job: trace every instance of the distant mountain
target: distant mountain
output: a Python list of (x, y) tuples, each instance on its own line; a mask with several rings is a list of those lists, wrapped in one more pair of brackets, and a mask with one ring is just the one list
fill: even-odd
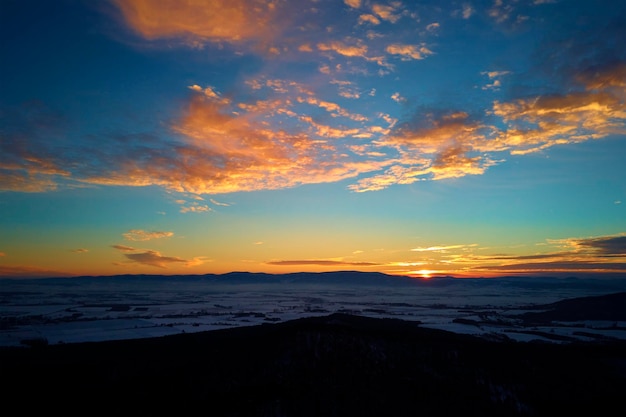
[(573, 289), (590, 289), (611, 292), (626, 291), (626, 276), (596, 277), (575, 278), (508, 276), (493, 278), (474, 278), (434, 277), (428, 279), (386, 274), (377, 272), (343, 271), (325, 272), (305, 272), (278, 274), (243, 272), (238, 271), (222, 274), (178, 275), (124, 274), (124, 275), (26, 279), (22, 278), (2, 278), (20, 282), (45, 283), (70, 286), (91, 282), (107, 282), (116, 283), (133, 282), (194, 283), (241, 284), (291, 284), (369, 286), (417, 286), (432, 287), (463, 286), (469, 288), (496, 288), (557, 289), (566, 286)]

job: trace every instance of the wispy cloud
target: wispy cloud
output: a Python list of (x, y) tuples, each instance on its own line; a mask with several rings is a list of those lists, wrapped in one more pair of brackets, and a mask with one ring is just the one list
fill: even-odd
[(140, 253), (128, 253), (123, 255), (134, 263), (161, 268), (166, 268), (170, 265), (175, 264), (180, 264), (188, 267), (200, 265), (206, 261), (206, 258), (195, 258), (191, 260), (188, 260), (177, 257), (163, 256), (160, 252), (152, 250), (148, 250)]
[(71, 252), (76, 253), (85, 253), (89, 252), (89, 250), (84, 248), (77, 248), (79, 249), (75, 249), (71, 250)]
[(139, 229), (133, 229), (123, 234), (124, 238), (131, 241), (145, 241), (173, 236), (175, 233), (168, 231), (146, 231)]
[(124, 245), (120, 245), (116, 244), (111, 246), (112, 247), (119, 250), (124, 251), (135, 251), (138, 250), (133, 247), (128, 246)]
[(230, 205), (230, 204), (217, 201), (217, 200), (211, 198), (209, 201), (213, 204), (219, 206), (225, 207), (229, 207)]
[(386, 47), (386, 52), (393, 55), (400, 55), (403, 60), (411, 60), (409, 59), (419, 60), (423, 59), (427, 56), (434, 53), (423, 44), (419, 45), (395, 44), (391, 44)]
[(183, 213), (200, 213), (209, 212), (213, 210), (206, 204), (201, 204), (196, 202), (192, 202), (187, 205), (185, 205), (180, 208), (180, 212)]
[(0, 265), (0, 276), (5, 277), (43, 278), (56, 277), (67, 277), (75, 275), (66, 272), (52, 269), (48, 269), (43, 267), (23, 265)]
[(411, 249), (411, 251), (418, 252), (445, 252), (452, 249), (458, 249), (477, 246), (477, 244), (474, 244), (470, 245), (454, 245), (440, 246), (420, 247)]
[(567, 272), (586, 271), (605, 272), (626, 271), (626, 232), (616, 235), (581, 238), (555, 239), (548, 240), (548, 244), (558, 247), (559, 251), (518, 256), (514, 255), (486, 257), (480, 259), (480, 262), (497, 261), (495, 265), (484, 265), (476, 268), (482, 269), (515, 272), (550, 271), (559, 272)]
[(350, 57), (356, 57), (367, 58), (368, 47), (358, 40), (356, 40), (350, 44), (340, 41), (333, 41), (325, 43), (318, 43), (317, 48), (321, 51), (331, 51), (343, 56)]

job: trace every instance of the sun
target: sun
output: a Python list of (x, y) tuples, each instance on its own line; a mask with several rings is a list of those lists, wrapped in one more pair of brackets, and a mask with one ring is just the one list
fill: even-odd
[(428, 279), (432, 277), (432, 273), (435, 271), (423, 269), (421, 270), (416, 271), (414, 272), (422, 278)]

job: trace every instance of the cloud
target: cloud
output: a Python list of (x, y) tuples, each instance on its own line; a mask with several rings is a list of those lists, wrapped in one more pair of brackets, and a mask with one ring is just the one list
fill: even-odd
[(624, 124), (626, 117), (626, 101), (608, 91), (587, 91), (558, 95), (546, 96), (529, 99), (522, 99), (506, 103), (494, 102), (493, 114), (499, 116), (508, 124), (509, 128), (499, 134), (495, 144), (511, 150), (511, 154), (525, 154), (539, 151), (555, 145), (581, 142), (604, 137), (613, 134), (626, 134)]
[(440, 25), (437, 21), (426, 26), (426, 30), (430, 32), (433, 32), (439, 29)]
[(208, 212), (212, 211), (212, 209), (206, 205), (202, 205), (197, 203), (193, 203), (190, 205), (181, 207), (180, 212), (183, 213), (190, 213), (188, 212), (197, 213)]
[(590, 249), (599, 255), (606, 256), (611, 256), (615, 255), (622, 256), (626, 256), (626, 235), (619, 235), (617, 236), (607, 236), (591, 238), (577, 239), (570, 240), (574, 246), (583, 250)]
[(475, 246), (478, 246), (475, 244), (471, 245), (456, 245), (440, 246), (420, 247), (411, 249), (411, 251), (418, 252), (445, 252), (451, 249), (457, 249)]
[(396, 14), (398, 8), (394, 5), (373, 4), (372, 8), (372, 12), (379, 17), (384, 20), (394, 23), (398, 21), (402, 17), (398, 14)]
[(488, 15), (494, 19), (497, 23), (501, 23), (509, 19), (513, 11), (513, 6), (510, 4), (506, 4), (501, 0), (494, 0), (494, 4), (488, 11)]
[(67, 277), (75, 275), (63, 271), (53, 270), (35, 266), (19, 265), (15, 265), (11, 266), (7, 265), (0, 265), (0, 276), (3, 277), (37, 278), (63, 277)]
[(76, 253), (84, 253), (89, 252), (89, 250), (84, 248), (77, 248), (79, 249), (75, 249), (71, 250), (71, 252)]
[(277, 35), (278, 29), (282, 26), (278, 20), (276, 3), (257, 0), (214, 0), (207, 2), (188, 0), (112, 0), (121, 13), (125, 23), (140, 36), (148, 40), (167, 39), (178, 39), (191, 46), (197, 46), (209, 42), (224, 42), (233, 44), (250, 43), (257, 45), (269, 44)]
[(39, 101), (29, 101), (15, 107), (0, 107), (0, 174), (0, 190), (9, 191), (32, 192), (45, 192), (57, 189), (57, 183), (60, 179), (72, 175), (62, 157), (54, 152), (53, 143), (60, 144), (66, 144), (67, 120), (59, 113), (54, 111)]
[(380, 20), (378, 18), (371, 14), (363, 14), (359, 16), (359, 24), (369, 23), (374, 25), (378, 25), (380, 24)]
[(344, 0), (344, 3), (352, 8), (357, 8), (361, 7), (361, 0)]
[(3, 257), (7, 255), (3, 252), (0, 252), (0, 257)]
[(473, 15), (475, 10), (473, 8), (470, 4), (466, 3), (464, 3), (462, 9), (462, 15), (463, 19), (468, 19)]
[(393, 55), (401, 55), (403, 60), (407, 60), (411, 59), (420, 60), (425, 58), (425, 56), (433, 54), (424, 44), (420, 45), (393, 44), (392, 44), (386, 47), (386, 52)]
[(132, 253), (124, 254), (124, 256), (133, 262), (145, 265), (161, 268), (167, 268), (168, 265), (175, 264), (184, 264), (184, 266), (194, 266), (199, 265), (205, 262), (205, 258), (195, 258), (192, 260), (187, 260), (177, 257), (170, 257), (161, 255), (158, 251), (149, 250), (139, 253)]
[(340, 41), (331, 41), (324, 43), (318, 43), (317, 46), (318, 50), (323, 51), (331, 51), (343, 56), (350, 57), (356, 57), (367, 58), (368, 47), (358, 41), (354, 45), (350, 45)]
[(266, 263), (270, 265), (287, 266), (304, 266), (308, 265), (323, 266), (376, 266), (381, 265), (377, 263), (365, 262), (347, 262), (343, 261), (321, 260), (283, 260), (281, 261), (271, 261)]
[(399, 92), (396, 92), (390, 96), (395, 101), (399, 103), (406, 102), (407, 100), (406, 98), (402, 96)]
[(572, 261), (554, 261), (552, 262), (520, 263), (507, 265), (489, 266), (480, 267), (480, 269), (486, 269), (521, 273), (526, 272), (577, 272), (584, 271), (605, 272), (626, 271), (626, 262), (612, 262)]
[[(553, 252), (516, 256), (516, 255), (484, 257), (476, 260), (483, 263), (493, 261), (499, 261), (496, 265), (477, 266), (478, 269), (498, 270), (512, 272), (552, 271), (565, 272), (588, 271), (602, 272), (621, 271), (626, 271), (626, 233), (615, 235), (581, 238), (549, 239), (547, 244), (558, 247), (562, 250)], [(536, 260), (539, 262), (527, 262)]]
[(145, 241), (173, 236), (174, 234), (173, 232), (165, 231), (146, 231), (138, 229), (133, 229), (123, 234), (124, 238), (131, 241)]
[(230, 205), (230, 204), (217, 201), (217, 200), (211, 198), (210, 201), (213, 204), (218, 206), (229, 207)]
[(477, 121), (473, 121), (466, 112), (452, 112), (444, 114), (427, 113), (426, 115), (420, 115), (420, 119), (407, 122), (395, 129), (391, 134), (377, 142), (377, 146), (395, 148), (400, 155), (384, 173), (361, 179), (355, 184), (348, 186), (351, 190), (359, 192), (380, 190), (394, 184), (410, 184), (423, 179), (439, 180), (449, 178), (456, 178), (468, 175), (479, 175), (498, 162), (487, 155), (477, 152), (477, 148), (484, 139), (485, 132), (488, 128)]
[(135, 251), (138, 249), (124, 245), (116, 245), (118, 244), (110, 246), (112, 247), (119, 250), (124, 251)]
[(487, 84), (482, 87), (483, 90), (498, 90), (501, 86), (501, 82), (500, 78), (511, 73), (510, 71), (485, 71), (480, 74), (485, 75), (493, 82), (491, 84)]

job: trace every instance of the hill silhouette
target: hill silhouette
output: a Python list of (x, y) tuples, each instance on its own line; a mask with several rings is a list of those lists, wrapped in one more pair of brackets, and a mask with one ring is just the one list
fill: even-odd
[(537, 343), (491, 342), (470, 336), (422, 328), (416, 323), (392, 319), (378, 319), (340, 314), (294, 320), (288, 322), (147, 339), (0, 349), (1, 373), (6, 384), (3, 393), (4, 415), (149, 415), (276, 416), (401, 416), (405, 415), (524, 416), (553, 416), (626, 415), (626, 405), (622, 398), (626, 385), (626, 345), (622, 342), (557, 345)]

